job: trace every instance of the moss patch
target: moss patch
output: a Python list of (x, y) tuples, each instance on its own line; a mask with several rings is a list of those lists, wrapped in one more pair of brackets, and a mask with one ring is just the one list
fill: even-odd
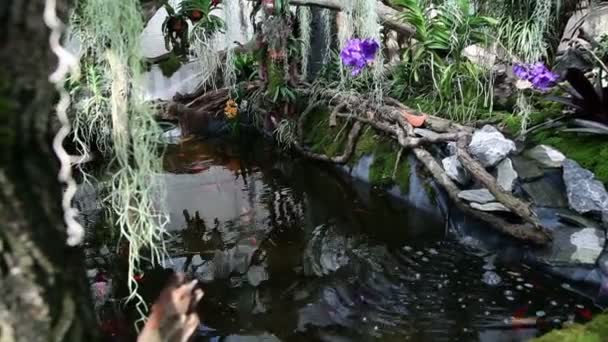
[(170, 77), (182, 66), (182, 62), (179, 57), (172, 53), (171, 53), (167, 59), (162, 61), (163, 62), (158, 63), (158, 65), (163, 75), (168, 78)]
[(590, 322), (584, 325), (576, 324), (564, 329), (554, 331), (532, 341), (535, 342), (600, 342), (608, 340), (608, 314), (601, 314), (596, 317)]
[(542, 130), (530, 137), (535, 144), (543, 144), (551, 146), (559, 150), (569, 158), (578, 162), (581, 166), (590, 170), (594, 173), (598, 179), (604, 183), (608, 183), (608, 146), (605, 137), (590, 135), (579, 135), (572, 133), (557, 132), (552, 130)]
[[(395, 167), (397, 160), (399, 148), (395, 142), (390, 139), (375, 136), (375, 140), (373, 152), (374, 159), (370, 167), (369, 178), (371, 184), (381, 186), (389, 186), (394, 184), (398, 185), (403, 193), (409, 192), (409, 180), (410, 172), (409, 165), (406, 154), (403, 154), (395, 172)], [(370, 142), (364, 141), (365, 145)], [(395, 176), (393, 179), (393, 173)]]
[(319, 107), (309, 114), (308, 120), (304, 123), (304, 140), (306, 144), (308, 144), (313, 152), (325, 154), (331, 157), (339, 155), (343, 153), (350, 129), (350, 125), (345, 126), (341, 123), (334, 127), (329, 127), (329, 117), (330, 113), (326, 107)]

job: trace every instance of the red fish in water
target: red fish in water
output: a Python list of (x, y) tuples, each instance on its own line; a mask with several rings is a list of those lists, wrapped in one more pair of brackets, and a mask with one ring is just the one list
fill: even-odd
[(584, 308), (577, 308), (576, 311), (577, 314), (581, 317), (586, 320), (590, 320), (593, 318), (593, 314), (590, 309)]

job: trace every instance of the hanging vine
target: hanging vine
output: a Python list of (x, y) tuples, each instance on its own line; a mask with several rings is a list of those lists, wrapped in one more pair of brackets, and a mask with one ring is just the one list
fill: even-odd
[[(80, 43), (81, 68), (85, 71), (83, 78), (70, 80), (73, 86), (71, 93), (74, 105), (71, 111), (74, 132), (73, 139), (81, 153), (88, 155), (94, 150), (99, 150), (108, 162), (113, 174), (108, 187), (102, 191), (108, 194), (104, 201), (114, 225), (128, 246), (128, 285), (130, 292), (129, 300), (135, 300), (137, 310), (145, 317), (146, 304), (136, 291), (138, 286), (134, 276), (141, 271), (142, 260), (155, 264), (162, 262), (164, 255), (164, 240), (166, 217), (158, 199), (163, 197), (163, 187), (158, 176), (162, 167), (158, 150), (160, 131), (153, 117), (153, 112), (144, 102), (142, 94), (142, 67), (140, 51), (140, 35), (144, 26), (138, 0), (89, 0), (80, 2), (72, 17), (71, 23), (73, 37)], [(146, 257), (140, 253), (145, 250), (149, 252)]]

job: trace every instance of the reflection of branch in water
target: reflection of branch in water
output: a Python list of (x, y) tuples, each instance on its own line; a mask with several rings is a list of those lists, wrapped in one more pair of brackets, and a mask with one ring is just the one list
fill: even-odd
[[(183, 268), (183, 272), (186, 272), (190, 266), (195, 255), (199, 255), (205, 249), (207, 242), (214, 248), (219, 250), (223, 250), (223, 246), (221, 232), (219, 229), (219, 221), (216, 217), (214, 221), (214, 227), (208, 232), (205, 222), (200, 216), (199, 211), (196, 211), (194, 217), (191, 217), (187, 209), (183, 209), (183, 213), (186, 223), (186, 228), (181, 232), (186, 252), (188, 252)], [(210, 233), (211, 235), (210, 239), (206, 239), (206, 235)]]

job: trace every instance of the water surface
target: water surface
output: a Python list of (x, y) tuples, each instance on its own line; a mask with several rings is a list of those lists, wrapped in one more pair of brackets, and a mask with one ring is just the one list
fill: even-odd
[(168, 193), (166, 201), (170, 211), (172, 238), (168, 245), (172, 257), (167, 266), (179, 271), (184, 271), (201, 280), (206, 293), (201, 310), (202, 323), (196, 340), (206, 341), (524, 341), (569, 320), (585, 321), (596, 310), (590, 301), (568, 290), (568, 284), (518, 264), (510, 264), (462, 245), (447, 236), (444, 223), (425, 213), (393, 200), (381, 191), (374, 191), (361, 184), (352, 184), (330, 168), (287, 156), (281, 156), (266, 145), (258, 143), (225, 144), (191, 141), (168, 147), (165, 164)]

